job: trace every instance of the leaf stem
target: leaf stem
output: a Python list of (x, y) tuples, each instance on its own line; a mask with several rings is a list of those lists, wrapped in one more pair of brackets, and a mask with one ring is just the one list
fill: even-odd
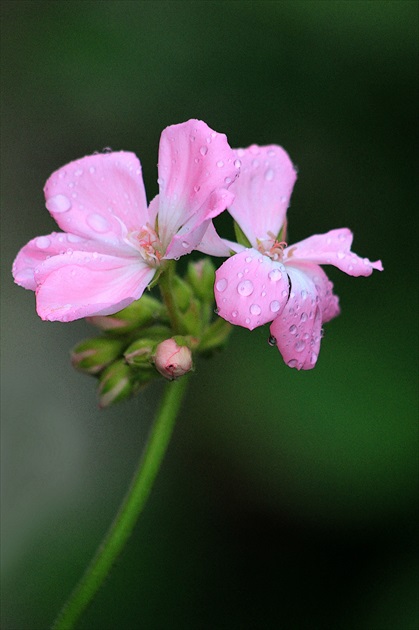
[(186, 389), (188, 377), (184, 376), (178, 380), (167, 383), (163, 398), (157, 413), (146, 447), (125, 498), (112, 524), (85, 573), (65, 604), (62, 610), (52, 626), (52, 630), (71, 630), (102, 584), (116, 559), (124, 547), (146, 502), (168, 446), (173, 429)]

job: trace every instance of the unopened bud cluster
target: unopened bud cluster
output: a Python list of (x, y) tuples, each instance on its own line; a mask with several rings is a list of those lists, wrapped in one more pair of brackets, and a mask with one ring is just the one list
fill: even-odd
[[(163, 377), (169, 380), (176, 379), (193, 370), (193, 354), (206, 356), (225, 345), (231, 326), (219, 317), (213, 321), (213, 298), (214, 268), (209, 258), (195, 263), (189, 263), (185, 277), (173, 276), (171, 283), (170, 304), (166, 304), (154, 297), (146, 295), (114, 315), (92, 317), (87, 320), (101, 330), (102, 336), (85, 340), (76, 345), (71, 354), (72, 363), (75, 368), (99, 379), (99, 406), (105, 407), (131, 396), (153, 380)], [(176, 312), (176, 326), (169, 314), (169, 308)]]

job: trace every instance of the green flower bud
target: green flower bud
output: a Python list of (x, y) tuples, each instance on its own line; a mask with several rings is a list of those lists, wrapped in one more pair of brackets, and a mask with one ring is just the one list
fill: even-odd
[(183, 280), (178, 276), (174, 276), (172, 280), (172, 288), (174, 295), (175, 301), (177, 306), (181, 312), (185, 312), (188, 308), (193, 297), (193, 293), (191, 287)]
[(165, 307), (156, 299), (147, 295), (143, 295), (140, 299), (134, 302), (124, 309), (112, 315), (106, 316), (95, 316), (87, 318), (88, 321), (102, 330), (119, 334), (123, 334), (144, 326), (147, 326), (159, 320), (167, 321), (167, 316)]
[(99, 404), (100, 408), (105, 408), (114, 403), (129, 397), (133, 391), (134, 379), (130, 367), (125, 363), (124, 359), (120, 359), (107, 367), (100, 376), (100, 382), (98, 390), (99, 398)]
[(157, 344), (156, 340), (141, 338), (131, 343), (124, 353), (125, 360), (128, 364), (137, 368), (142, 368), (146, 369), (150, 368), (151, 361)]
[(102, 337), (85, 340), (76, 345), (71, 353), (71, 360), (73, 367), (83, 372), (90, 374), (97, 374), (118, 357), (122, 353), (124, 346), (124, 342), (120, 340)]
[(201, 353), (205, 355), (210, 354), (213, 350), (220, 349), (225, 345), (232, 330), (232, 326), (228, 322), (221, 318), (217, 318), (206, 330), (201, 339), (197, 349)]
[(214, 292), (215, 268), (210, 258), (205, 258), (198, 261), (189, 263), (187, 269), (186, 276), (197, 297), (206, 302), (213, 302), (214, 298)]

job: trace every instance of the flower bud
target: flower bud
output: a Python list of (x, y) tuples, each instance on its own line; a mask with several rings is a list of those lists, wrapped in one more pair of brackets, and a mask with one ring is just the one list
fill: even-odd
[(135, 341), (125, 350), (124, 355), (126, 362), (133, 367), (149, 369), (150, 367), (155, 348), (157, 344), (155, 340), (144, 338), (142, 338)]
[(176, 303), (181, 312), (185, 312), (188, 308), (193, 297), (193, 293), (191, 287), (183, 280), (178, 276), (174, 276), (172, 280), (172, 288)]
[(165, 321), (167, 318), (165, 307), (156, 299), (148, 295), (144, 295), (138, 300), (133, 302), (127, 307), (112, 315), (106, 316), (94, 316), (87, 318), (88, 321), (102, 330), (112, 332), (118, 334), (123, 334), (144, 326), (151, 325), (159, 319)]
[(215, 268), (210, 258), (205, 258), (198, 261), (189, 263), (187, 269), (187, 276), (189, 283), (193, 289), (196, 296), (206, 302), (212, 302), (214, 299), (214, 290)]
[(101, 371), (121, 354), (124, 346), (124, 342), (120, 340), (103, 337), (84, 340), (76, 345), (71, 354), (71, 360), (73, 367), (83, 372), (90, 374), (96, 374)]
[(185, 345), (178, 345), (183, 342), (181, 337), (167, 339), (158, 345), (154, 357), (155, 367), (167, 380), (172, 380), (185, 374), (192, 370), (192, 354), (190, 349)]
[(133, 380), (131, 368), (121, 359), (108, 366), (100, 376), (100, 382), (98, 390), (99, 398), (99, 406), (103, 408), (107, 407), (114, 403), (130, 396), (133, 390)]

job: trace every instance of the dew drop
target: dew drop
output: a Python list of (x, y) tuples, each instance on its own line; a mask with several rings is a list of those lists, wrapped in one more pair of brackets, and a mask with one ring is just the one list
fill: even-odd
[(299, 362), (295, 359), (291, 359), (287, 364), (290, 368), (294, 368), (297, 367), (298, 363)]
[(73, 243), (77, 243), (83, 240), (82, 238), (76, 235), (69, 233), (67, 236), (68, 241)]
[(71, 201), (65, 195), (61, 194), (57, 194), (46, 201), (46, 206), (49, 211), (55, 213), (63, 213), (68, 211), (71, 207)]
[(207, 147), (203, 145), (203, 146), (200, 147), (200, 151), (199, 149), (201, 155), (204, 156), (206, 155), (208, 151), (208, 147)]
[(287, 290), (283, 290), (281, 293), (281, 296), (285, 298), (286, 297), (288, 296), (288, 292)]
[(275, 282), (279, 281), (282, 277), (282, 273), (278, 270), (280, 269), (273, 269), (273, 270), (269, 272), (268, 276), (270, 279), (271, 280)]
[(267, 181), (271, 181), (275, 178), (274, 177), (275, 174), (273, 169), (269, 168), (265, 173), (265, 180)]
[(270, 335), (268, 339), (268, 344), (273, 347), (274, 346), (276, 345), (276, 338), (272, 335)]
[(245, 262), (248, 263), (250, 263), (252, 261), (252, 257), (249, 256), (245, 258)]
[(267, 155), (271, 157), (275, 156), (276, 154), (275, 150), (271, 149), (269, 151), (268, 149)]
[(250, 296), (253, 292), (254, 289), (253, 284), (250, 280), (244, 280), (238, 284), (237, 291), (239, 294), (245, 297)]
[(310, 364), (313, 365), (316, 363), (318, 356), (315, 352), (312, 352), (310, 356)]
[(291, 325), (289, 328), (289, 332), (292, 334), (296, 334), (297, 330), (297, 327), (295, 325)]
[(193, 189), (195, 193), (199, 192), (200, 188), (200, 186), (199, 185), (195, 185)]
[(220, 160), (216, 162), (217, 167), (222, 168), (224, 166), (224, 162), (221, 160)]
[(109, 231), (109, 226), (108, 222), (105, 217), (99, 214), (95, 213), (88, 216), (86, 220), (90, 228), (99, 233), (103, 233)]
[(280, 302), (276, 300), (273, 300), (270, 304), (270, 310), (275, 313), (279, 311), (280, 307)]
[(297, 352), (301, 352), (305, 349), (306, 345), (306, 344), (304, 341), (300, 340), (295, 343), (294, 347)]
[(217, 314), (219, 314), (220, 310), (218, 307), (214, 309), (214, 313)]
[(252, 304), (249, 309), (251, 314), (256, 316), (261, 314), (261, 310), (260, 306), (256, 304)]
[(230, 177), (226, 177), (224, 180), (224, 183), (227, 185), (231, 184), (232, 180)]
[(345, 253), (341, 251), (340, 250), (337, 254), (338, 259), (343, 260), (341, 259), (345, 258)]
[(301, 296), (302, 300), (305, 300), (307, 298), (308, 294), (306, 290), (302, 290), (301, 292)]
[(77, 169), (74, 173), (75, 176), (79, 177), (83, 174), (83, 170), (81, 169)]
[(245, 321), (246, 324), (250, 324), (250, 320), (251, 322), (250, 318), (246, 318)]
[(234, 162), (234, 164), (235, 168), (239, 169), (241, 166), (241, 161), (238, 159), (237, 158)]
[(182, 247), (186, 249), (187, 248), (189, 247), (189, 243), (185, 241), (182, 241)]
[(90, 168), (89, 166), (89, 172), (92, 174), (96, 173), (95, 172), (95, 167), (91, 166)]
[(236, 311), (234, 311), (231, 313), (233, 318), (236, 318), (238, 314), (238, 312)]
[(36, 239), (36, 246), (40, 249), (45, 249), (49, 247), (51, 243), (49, 238), (45, 236), (41, 236)]
[(216, 289), (220, 292), (224, 292), (227, 287), (228, 284), (227, 279), (223, 278), (216, 282)]
[(301, 322), (303, 323), (307, 321), (308, 317), (306, 312), (302, 312), (300, 318)]

